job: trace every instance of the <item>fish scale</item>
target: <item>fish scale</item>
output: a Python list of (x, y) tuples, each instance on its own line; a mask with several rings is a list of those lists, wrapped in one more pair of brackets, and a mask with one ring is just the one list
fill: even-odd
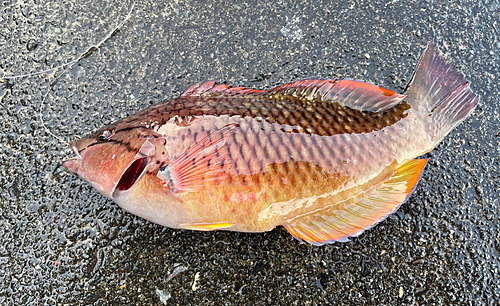
[[(353, 141), (353, 135), (342, 134), (335, 137), (322, 140), (323, 144), (318, 147), (321, 156), (311, 154), (313, 146), (305, 145), (306, 139), (317, 138), (322, 136), (295, 133), (282, 135), (281, 139), (276, 139), (276, 134), (269, 130), (248, 127), (234, 134), (239, 136), (229, 149), (234, 164), (238, 166), (230, 179), (230, 183), (219, 182), (220, 186), (224, 186), (224, 193), (214, 193), (212, 199), (205, 199), (206, 203), (217, 203), (229, 198), (235, 200), (241, 208), (242, 215), (240, 217), (247, 218), (249, 210), (260, 211), (271, 202), (285, 202), (292, 189), (297, 196), (309, 197), (330, 192), (336, 185), (346, 188), (355, 183), (353, 179), (364, 173), (360, 169), (354, 172), (358, 175), (354, 177), (346, 176), (343, 180), (339, 180), (335, 172), (331, 172), (331, 179), (336, 182), (324, 182), (320, 185), (317, 179), (317, 171), (311, 171), (311, 163), (298, 163), (294, 162), (280, 163), (274, 163), (282, 156), (292, 156), (300, 160), (314, 160), (323, 167), (319, 167), (322, 173), (329, 168), (325, 165), (325, 161), (330, 162), (333, 169), (342, 169), (347, 156), (355, 160), (373, 159), (371, 152), (381, 152), (375, 147), (383, 147), (384, 143), (371, 144), (372, 150), (370, 151), (359, 149), (360, 154), (356, 154), (354, 148), (360, 146), (363, 141)], [(262, 192), (262, 186), (266, 184), (272, 186), (274, 190), (269, 197), (262, 201), (257, 201), (256, 197), (242, 198), (234, 195), (244, 186), (247, 193), (255, 195)], [(261, 143), (265, 143), (266, 148), (272, 150), (268, 155), (268, 159), (260, 160), (252, 153), (262, 147), (255, 141), (247, 141), (256, 129), (262, 137)], [(248, 170), (258, 162), (274, 165), (274, 172), (271, 176), (274, 180), (269, 180), (268, 176), (258, 175), (267, 172), (259, 170), (253, 172)], [(220, 211), (220, 218), (242, 224), (232, 208), (225, 213)], [(185, 199), (185, 203), (195, 203), (194, 198), (198, 195), (188, 194)], [(221, 188), (217, 186), (205, 186), (206, 189)], [(385, 167), (388, 165), (373, 163), (378, 167)], [(290, 183), (282, 185), (283, 179)], [(255, 176), (255, 179), (248, 179), (247, 176)], [(371, 172), (369, 168), (366, 172)], [(274, 222), (278, 220), (268, 220)]]
[(170, 227), (200, 230), (222, 229), (252, 232), (268, 231), (281, 224), (295, 237), (315, 245), (343, 241), (372, 227), (398, 208), (414, 190), (427, 160), (415, 158), (431, 150), (458, 124), (468, 116), (479, 102), (479, 98), (471, 91), (463, 75), (430, 43), (404, 95), (363, 81), (309, 79), (266, 90), (250, 89), (211, 82), (191, 85), (180, 97), (155, 105), (104, 128), (71, 144), (73, 151), (78, 153), (76, 158), (64, 162), (65, 167), (130, 212), (154, 222)]

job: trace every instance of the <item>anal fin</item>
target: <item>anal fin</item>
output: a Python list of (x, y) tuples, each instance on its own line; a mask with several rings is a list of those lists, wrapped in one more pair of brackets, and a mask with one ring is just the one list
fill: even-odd
[(331, 243), (335, 241), (346, 241), (348, 237), (356, 236), (383, 220), (390, 214), (396, 210), (409, 196), (413, 191), (419, 180), (428, 159), (414, 159), (400, 165), (389, 179), (373, 189), (340, 203), (335, 203), (323, 209), (315, 211), (309, 214), (303, 215), (287, 221), (283, 226), (294, 236), (314, 245), (321, 245)]

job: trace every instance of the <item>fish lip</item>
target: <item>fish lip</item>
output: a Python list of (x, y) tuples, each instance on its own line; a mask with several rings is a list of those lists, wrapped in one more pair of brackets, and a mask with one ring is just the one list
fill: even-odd
[(70, 158), (63, 160), (62, 164), (64, 168), (65, 168), (69, 171), (71, 171), (71, 169), (76, 161), (77, 161), (77, 157), (72, 157), (74, 158)]
[(125, 192), (131, 189), (141, 178), (146, 171), (145, 171), (150, 161), (150, 157), (146, 156), (146, 157), (137, 158), (132, 162), (122, 174), (119, 180), (116, 184), (111, 194), (113, 199), (117, 197), (120, 193)]
[(63, 160), (62, 164), (64, 168), (65, 168), (70, 172), (76, 175), (77, 175), (77, 172), (75, 168), (74, 170), (74, 166), (77, 161), (82, 160), (82, 157), (79, 152), (76, 146), (72, 145), (70, 145), (70, 149), (75, 153), (76, 157), (74, 157)]

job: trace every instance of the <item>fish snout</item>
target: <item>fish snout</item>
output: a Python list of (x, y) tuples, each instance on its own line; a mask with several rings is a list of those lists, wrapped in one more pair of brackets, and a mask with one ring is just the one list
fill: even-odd
[(71, 171), (77, 159), (75, 158), (70, 158), (72, 159), (68, 159), (64, 161), (63, 161), (62, 165), (69, 171)]
[(76, 158), (71, 158), (66, 160), (62, 162), (62, 164), (64, 168), (70, 172), (78, 177), (79, 177), (78, 173), (77, 172), (76, 166), (75, 168), (75, 163), (76, 163), (78, 159)]
[(82, 159), (82, 157), (79, 152), (77, 148), (74, 146), (70, 146), (71, 150), (74, 152), (77, 157), (70, 158), (64, 161), (63, 162), (62, 164), (64, 168), (65, 168), (70, 172), (76, 175), (77, 175), (76, 167), (75, 169), (75, 164), (77, 161)]

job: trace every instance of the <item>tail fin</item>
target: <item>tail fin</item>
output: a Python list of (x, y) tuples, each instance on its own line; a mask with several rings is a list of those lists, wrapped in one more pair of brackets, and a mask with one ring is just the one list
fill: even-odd
[(455, 127), (467, 117), (474, 109), (479, 102), (479, 97), (472, 92), (466, 79), (439, 50), (432, 41), (428, 45), (414, 74), (406, 90), (407, 101), (423, 116), (424, 120), (429, 120), (429, 131), (436, 145)]

